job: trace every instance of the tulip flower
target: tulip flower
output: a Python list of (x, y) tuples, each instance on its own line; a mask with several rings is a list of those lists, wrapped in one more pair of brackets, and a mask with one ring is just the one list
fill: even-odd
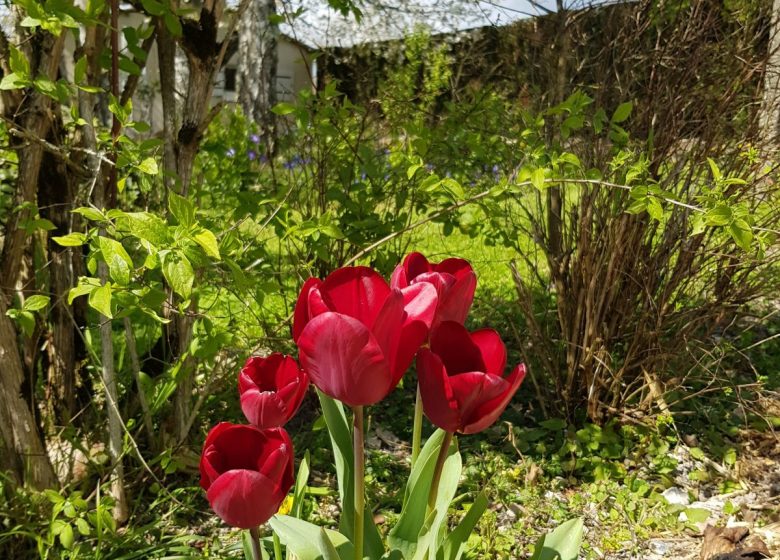
[(390, 287), (402, 289), (410, 285), (422, 282), (430, 283), (436, 288), (438, 296), (438, 303), (433, 327), (443, 321), (455, 321), (463, 324), (465, 320), (472, 303), (476, 287), (476, 276), (471, 265), (466, 260), (458, 258), (448, 258), (439, 263), (430, 263), (421, 253), (415, 252), (406, 256), (402, 264), (395, 269), (391, 277)]
[(301, 364), (314, 384), (324, 393), (353, 407), (374, 404), (386, 396), (398, 383), (420, 347), (427, 338), (436, 308), (437, 294), (433, 286), (423, 282), (401, 288), (390, 288), (387, 283), (378, 273), (367, 267), (345, 267), (335, 271), (324, 280), (310, 279), (304, 284), (295, 308), (293, 324), (293, 337), (299, 348)]
[(484, 430), (495, 422), (504, 410), (522, 382), (526, 372), (524, 363), (515, 367), (507, 377), (502, 377), (506, 362), (506, 349), (498, 334), (493, 329), (484, 329), (469, 333), (464, 326), (456, 322), (448, 321), (440, 324), (431, 334), (430, 349), (422, 349), (417, 358), (417, 368), (424, 411), (432, 423), (450, 433), (472, 434)]
[(249, 422), (261, 429), (283, 426), (297, 411), (305, 395), (309, 384), (308, 376), (298, 365), (294, 358), (276, 352), (265, 358), (253, 357), (248, 359), (239, 375), (239, 388), (241, 408)]
[(293, 484), (293, 471), (294, 467), (292, 442), (286, 431), (281, 428), (262, 430), (250, 425), (239, 425), (223, 422), (215, 426), (207, 435), (200, 461), (201, 486), (207, 493), (207, 498), (214, 512), (229, 525), (245, 529), (253, 529), (269, 520), (277, 511)]

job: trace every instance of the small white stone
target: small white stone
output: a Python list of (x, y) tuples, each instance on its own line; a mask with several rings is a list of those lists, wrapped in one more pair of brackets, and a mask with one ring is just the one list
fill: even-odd
[(662, 495), (666, 500), (669, 504), (676, 505), (681, 505), (686, 506), (690, 504), (690, 499), (688, 493), (684, 490), (677, 487), (672, 487), (665, 490)]

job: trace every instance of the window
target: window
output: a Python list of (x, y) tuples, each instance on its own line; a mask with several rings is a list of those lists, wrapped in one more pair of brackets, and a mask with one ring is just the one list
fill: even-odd
[(236, 90), (237, 68), (225, 68), (224, 73), (224, 85), (223, 90), (229, 92), (235, 92)]

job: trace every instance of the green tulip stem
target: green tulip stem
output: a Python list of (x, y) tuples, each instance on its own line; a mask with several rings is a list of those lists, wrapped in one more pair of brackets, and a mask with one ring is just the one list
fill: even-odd
[(421, 447), (423, 412), (423, 408), (419, 382), (417, 384), (415, 408), (414, 411), (414, 416), (412, 440), (412, 444), (411, 467), (413, 468), (420, 453)]
[(450, 432), (446, 432), (440, 448), (429, 493), (428, 502), (428, 508), (430, 512), (435, 508), (441, 476), (445, 462), (448, 456), (449, 449), (453, 439), (454, 433)]
[(365, 492), (365, 475), (364, 438), (364, 425), (363, 406), (355, 406), (353, 409), (353, 423), (354, 427), (353, 434), (354, 472), (354, 530), (353, 539), (355, 560), (363, 560)]
[(261, 548), (259, 531), (257, 527), (254, 527), (249, 529), (253, 560), (262, 560)]

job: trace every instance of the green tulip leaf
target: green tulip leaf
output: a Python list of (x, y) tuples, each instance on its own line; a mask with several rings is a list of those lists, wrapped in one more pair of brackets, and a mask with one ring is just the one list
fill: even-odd
[(301, 462), (298, 469), (298, 473), (293, 493), (293, 501), (291, 509), (291, 513), (292, 517), (300, 518), (302, 511), (305, 493), (307, 488), (307, 484), (310, 472), (310, 453), (307, 449)]
[(577, 518), (565, 522), (549, 533), (541, 537), (537, 543), (531, 560), (577, 560), (578, 558), (581, 545), (584, 527), (582, 518)]
[[(320, 401), (323, 414), (330, 437), (333, 451), (340, 497), (341, 511), (339, 530), (348, 538), (352, 537), (354, 522), (353, 472), (353, 462), (354, 458), (352, 444), (351, 424), (341, 403), (317, 391)], [(370, 509), (367, 499), (365, 508), (368, 513), (364, 517), (364, 553), (371, 558), (380, 558), (385, 552), (381, 537), (370, 513)]]
[(438, 454), (446, 433), (439, 429), (427, 440), (410, 475), (405, 494), (403, 507), (397, 523), (391, 530), (388, 536), (389, 548), (400, 550), (404, 558), (411, 559), (420, 554), (424, 555), (428, 548), (432, 549), (434, 558), (442, 538), (440, 534), (450, 504), (455, 495), (462, 468), (462, 461), (455, 442), (450, 446), (448, 458), (445, 462), (440, 481), (435, 510), (430, 515), (427, 510), (427, 502), (431, 486)]
[(328, 530), (308, 522), (285, 515), (275, 515), (269, 522), (272, 528), (286, 548), (300, 560), (352, 560), (354, 553), (353, 544), (343, 535), (335, 531)]
[(465, 545), (472, 532), (488, 505), (487, 498), (484, 491), (479, 493), (473, 504), (466, 513), (459, 524), (446, 538), (443, 549), (443, 556), (444, 560), (459, 560), (465, 549)]

